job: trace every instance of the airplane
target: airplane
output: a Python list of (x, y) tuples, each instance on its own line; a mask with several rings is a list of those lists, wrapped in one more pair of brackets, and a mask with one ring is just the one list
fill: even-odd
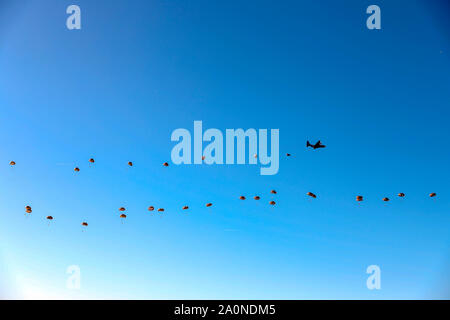
[(314, 144), (311, 144), (308, 140), (306, 146), (308, 147), (312, 147), (314, 149), (321, 148), (325, 148), (326, 146), (322, 144), (321, 143), (320, 139), (316, 144), (312, 145)]

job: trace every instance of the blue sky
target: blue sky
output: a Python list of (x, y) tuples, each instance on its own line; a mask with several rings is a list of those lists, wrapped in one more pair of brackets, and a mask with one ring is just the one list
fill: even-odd
[[(441, 1), (210, 1), (0, 1), (0, 294), (1, 298), (13, 298), (284, 299), (388, 299), (449, 298), (449, 263), (449, 154), (450, 78), (448, 3)], [(280, 129), (280, 169), (277, 175), (261, 176), (257, 165), (186, 165), (162, 167), (162, 163), (170, 160), (172, 130), (179, 128), (193, 129), (194, 120), (202, 120), (204, 128)], [(365, 9), (373, 3), (381, 7), (382, 30), (367, 30)], [(66, 9), (71, 3), (81, 6), (82, 30), (66, 29)], [(365, 269), (372, 264), (381, 266), (381, 290), (367, 290)], [(66, 289), (67, 266), (81, 266), (81, 290)], [(323, 141), (328, 148), (314, 151), (305, 148), (306, 139)], [(145, 209), (150, 205), (167, 209), (163, 217), (152, 215)], [(126, 206), (128, 219), (120, 221), (118, 207)], [(240, 194), (251, 198), (258, 193), (262, 200), (239, 201)], [(33, 216), (24, 218), (25, 205), (32, 205)], [(308, 190), (318, 194), (318, 199), (306, 199)], [(364, 203), (355, 203), (357, 194), (365, 195)], [(82, 232), (81, 221), (89, 221), (88, 229)], [(187, 214), (179, 210), (185, 204), (191, 206)], [(55, 218), (50, 225), (44, 219), (49, 214)], [(403, 200), (394, 196), (400, 191), (407, 195)], [(87, 162), (92, 156), (97, 160), (93, 166)], [(273, 199), (278, 203), (274, 208), (267, 203)], [(392, 199), (388, 204), (380, 200), (386, 196)], [(437, 192), (437, 198), (428, 198), (430, 192)], [(214, 202), (213, 208), (205, 208), (206, 202)], [(269, 195), (272, 188), (279, 192), (276, 196)], [(76, 174), (72, 171), (76, 165), (82, 170)]]

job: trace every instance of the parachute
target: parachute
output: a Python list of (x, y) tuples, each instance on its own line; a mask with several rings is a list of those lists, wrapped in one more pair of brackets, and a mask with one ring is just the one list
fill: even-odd
[(165, 163), (164, 161), (163, 166), (168, 167), (169, 165), (166, 161)]
[(122, 218), (126, 218), (127, 217), (126, 214), (120, 214), (120, 216), (118, 217)]
[(276, 190), (271, 190), (272, 195), (273, 194), (277, 194)]
[(149, 206), (148, 209), (148, 211), (154, 211), (154, 207), (153, 206)]
[(398, 197), (403, 197), (406, 195), (403, 193), (398, 193)]
[(9, 165), (10, 164), (12, 166), (16, 165), (16, 162), (14, 161), (10, 161)]
[(207, 202), (206, 207), (210, 207), (214, 204), (211, 203), (208, 203)]
[(181, 209), (186, 210), (190, 208), (187, 206), (183, 206), (183, 208)]
[(90, 158), (89, 161), (90, 163), (94, 163), (96, 161), (92, 158)]
[(390, 199), (386, 197), (385, 196), (382, 200), (386, 202), (388, 202)]
[(82, 226), (87, 227), (88, 225), (88, 223), (86, 222), (82, 222)]
[(161, 219), (163, 216), (163, 212), (166, 210), (164, 208), (160, 208), (156, 211), (158, 211), (160, 215), (159, 216)]
[(129, 162), (128, 163), (129, 166), (133, 166), (133, 164), (131, 161)]
[(120, 211), (122, 212), (126, 210), (124, 207), (120, 207), (119, 210)]
[(81, 170), (77, 167), (75, 167), (74, 170), (75, 172), (79, 172)]
[(276, 204), (275, 201), (270, 201), (269, 204), (271, 205), (275, 205)]
[(292, 155), (289, 153), (287, 153), (286, 156), (289, 157)]
[(32, 213), (32, 209), (31, 206), (26, 206), (25, 209), (26, 213), (31, 214)]
[(433, 192), (432, 194), (431, 192), (429, 196), (431, 197), (435, 197), (436, 195), (437, 194)]
[(240, 196), (239, 199), (242, 200), (246, 200), (245, 196)]
[(362, 196), (358, 195), (360, 196), (356, 196), (356, 201), (363, 201), (363, 196)]
[(313, 198), (316, 198), (317, 196), (315, 194), (311, 192), (307, 192), (307, 195)]
[(260, 200), (260, 197), (258, 196), (254, 196), (255, 201), (256, 200)]
[(48, 221), (48, 226), (50, 226), (52, 219), (53, 221), (53, 216), (49, 216), (51, 215), (47, 216), (46, 218)]

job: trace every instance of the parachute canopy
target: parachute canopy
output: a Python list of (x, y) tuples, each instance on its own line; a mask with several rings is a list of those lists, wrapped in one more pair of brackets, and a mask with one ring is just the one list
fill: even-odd
[(164, 208), (160, 208), (159, 207), (158, 212), (164, 212)]
[(307, 195), (313, 198), (316, 198), (317, 196), (315, 194), (311, 192), (307, 192)]
[(399, 198), (400, 197), (404, 197), (406, 195), (403, 193), (398, 193)]
[(26, 213), (31, 213), (32, 211), (32, 210), (31, 206), (26, 206), (25, 209)]
[(211, 207), (212, 205), (212, 203), (208, 203), (207, 202), (206, 207)]
[(359, 195), (360, 196), (356, 196), (356, 201), (363, 201), (363, 196)]
[(88, 224), (87, 222), (86, 222), (82, 222), (82, 226), (86, 226), (87, 228)]
[(119, 211), (123, 211), (122, 212), (126, 210), (124, 207), (120, 207), (119, 210)]
[(129, 162), (128, 163), (129, 166), (133, 166), (133, 164), (131, 161)]
[(271, 190), (272, 195), (273, 194), (277, 194), (276, 190)]
[(386, 202), (390, 200), (389, 198), (385, 197), (384, 196), (383, 201), (385, 201)]
[(242, 200), (246, 200), (245, 196), (240, 196), (239, 199)]
[(433, 192), (432, 194), (431, 192), (429, 196), (431, 197), (435, 197), (436, 195), (437, 194)]
[(181, 209), (186, 210), (190, 208), (187, 206), (183, 206), (183, 208)]
[(75, 167), (74, 170), (75, 172), (79, 172), (81, 170), (77, 167)]
[(270, 201), (269, 204), (271, 205), (275, 205), (276, 204), (275, 201)]
[(260, 197), (258, 196), (254, 196), (255, 201), (256, 200), (260, 200)]
[(127, 217), (126, 214), (120, 214), (120, 218), (126, 218)]
[(154, 207), (153, 206), (149, 206), (148, 209), (148, 211), (154, 211)]
[(49, 220), (53, 220), (53, 217), (51, 216), (47, 216), (46, 219)]
[(92, 158), (90, 158), (89, 161), (90, 163), (94, 163), (96, 161)]
[(14, 161), (10, 161), (9, 165), (10, 164), (12, 166), (16, 165), (16, 162)]
[(169, 165), (166, 161), (165, 163), (164, 161), (163, 166), (168, 167)]

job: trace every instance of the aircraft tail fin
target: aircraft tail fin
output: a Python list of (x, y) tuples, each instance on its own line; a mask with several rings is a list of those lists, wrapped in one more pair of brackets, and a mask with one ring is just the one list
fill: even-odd
[(306, 146), (308, 147), (312, 147), (313, 145), (309, 143), (311, 142), (307, 141)]

